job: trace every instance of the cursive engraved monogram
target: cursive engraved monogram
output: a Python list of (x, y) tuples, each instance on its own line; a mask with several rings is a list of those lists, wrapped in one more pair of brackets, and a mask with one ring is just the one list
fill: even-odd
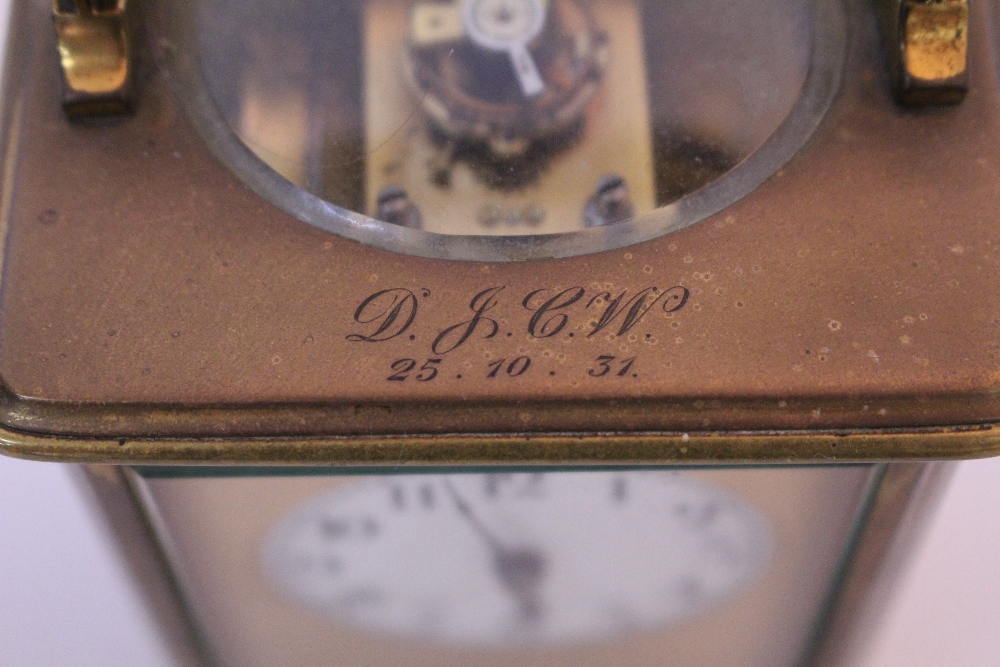
[(548, 338), (556, 335), (562, 331), (569, 322), (569, 315), (563, 312), (557, 312), (569, 307), (581, 300), (586, 295), (586, 290), (582, 287), (574, 287), (560, 291), (533, 310), (531, 303), (535, 297), (550, 290), (538, 289), (531, 292), (523, 299), (522, 306), (526, 309), (535, 311), (528, 324), (528, 332), (530, 336), (537, 338)]
[[(518, 316), (505, 308), (509, 305), (507, 286), (499, 285), (480, 290), (468, 302), (469, 317), (440, 329), (433, 327), (434, 337), (429, 349), (435, 357), (446, 355), (476, 340), (482, 341), (496, 338), (501, 330), (500, 320), (504, 321), (508, 337), (515, 335), (511, 329), (520, 329), (531, 338), (544, 339), (561, 335), (572, 338), (577, 330), (585, 332), (588, 339), (602, 332), (615, 336), (624, 336), (637, 327), (655, 307), (666, 313), (674, 313), (684, 308), (690, 297), (690, 289), (679, 285), (664, 289), (652, 285), (635, 291), (626, 289), (616, 294), (609, 291), (589, 291), (583, 286), (533, 289), (519, 300), (521, 307), (531, 314), (523, 324), (518, 324)], [(410, 342), (417, 339), (414, 329), (418, 328), (418, 315), (422, 301), (431, 295), (428, 289), (414, 291), (400, 286), (375, 292), (361, 301), (354, 313), (354, 322), (368, 329), (347, 334), (346, 339), (352, 342), (377, 343), (393, 340), (408, 332)]]
[[(354, 321), (363, 325), (374, 325), (374, 330), (369, 333), (353, 333), (346, 336), (347, 341), (374, 343), (390, 340), (405, 333), (413, 323), (417, 315), (418, 307), (418, 298), (411, 290), (404, 288), (392, 288), (376, 292), (363, 300), (354, 313)], [(423, 288), (420, 292), (424, 298), (430, 296), (430, 291)]]
[(431, 348), (434, 354), (444, 355), (460, 347), (470, 339), (482, 324), (489, 330), (482, 338), (487, 339), (495, 337), (499, 330), (499, 325), (496, 320), (486, 316), (487, 312), (494, 309), (498, 302), (498, 295), (507, 288), (501, 286), (485, 289), (474, 296), (468, 307), (474, 312), (472, 318), (448, 327), (440, 332), (434, 341)]
[(616, 335), (620, 336), (625, 334), (635, 326), (657, 303), (662, 303), (664, 313), (673, 313), (684, 307), (690, 295), (689, 291), (686, 287), (676, 286), (662, 292), (657, 287), (647, 287), (628, 299), (628, 289), (615, 296), (608, 292), (603, 292), (591, 298), (587, 305), (587, 309), (598, 303), (607, 303), (606, 307), (589, 334), (588, 338), (593, 336), (610, 325), (621, 317), (622, 319)]

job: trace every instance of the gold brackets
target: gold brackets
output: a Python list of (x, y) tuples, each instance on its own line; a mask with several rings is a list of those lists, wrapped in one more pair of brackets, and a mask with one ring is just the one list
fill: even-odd
[(914, 106), (957, 104), (964, 99), (968, 86), (968, 46), (969, 0), (878, 0), (880, 18), (888, 53), (890, 73), (896, 99), (901, 105)]
[(135, 103), (133, 37), (134, 28), (127, 5), (135, 5), (134, 0), (55, 0), (53, 6), (54, 27), (57, 37), (64, 83), (63, 106), (68, 116), (75, 118), (126, 114), (133, 111)]

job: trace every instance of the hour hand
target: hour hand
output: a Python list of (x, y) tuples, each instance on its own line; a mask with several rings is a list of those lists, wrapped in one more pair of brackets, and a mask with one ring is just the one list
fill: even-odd
[(505, 548), (494, 553), (494, 572), (502, 586), (511, 594), (518, 603), (520, 620), (529, 625), (536, 624), (541, 620), (543, 613), (540, 590), (547, 567), (546, 558), (540, 550), (531, 548), (509, 549)]

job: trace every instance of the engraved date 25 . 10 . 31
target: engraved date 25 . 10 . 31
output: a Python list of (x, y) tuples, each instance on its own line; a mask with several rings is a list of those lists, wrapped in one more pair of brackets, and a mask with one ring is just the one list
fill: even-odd
[[(469, 300), (465, 317), (441, 326), (440, 322), (422, 323), (420, 315), (422, 305), (432, 297), (431, 290), (396, 287), (374, 292), (361, 301), (353, 313), (354, 331), (345, 337), (353, 343), (382, 344), (395, 340), (417, 341), (418, 331), (431, 333), (427, 356), (423, 358), (404, 357), (392, 360), (387, 370), (386, 381), (429, 383), (441, 377), (448, 355), (468, 345), (501, 337), (514, 337), (515, 331), (532, 339), (574, 338), (591, 339), (602, 333), (609, 339), (627, 335), (642, 324), (653, 310), (668, 314), (680, 311), (687, 304), (691, 291), (680, 285), (664, 289), (652, 285), (635, 291), (626, 289), (616, 294), (609, 291), (593, 290), (578, 286), (560, 289), (535, 289), (523, 295), (511, 293), (506, 286), (494, 286), (478, 291)], [(533, 372), (544, 372), (529, 356), (518, 354), (490, 360), (477, 375), (493, 382), (515, 379)], [(614, 378), (637, 377), (635, 356), (621, 357), (609, 354), (601, 354), (592, 358), (584, 373), (591, 378)]]

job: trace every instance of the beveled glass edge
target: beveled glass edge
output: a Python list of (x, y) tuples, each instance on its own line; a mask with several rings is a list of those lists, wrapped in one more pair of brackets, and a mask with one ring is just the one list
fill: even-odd
[(498, 236), (450, 235), (400, 228), (339, 207), (290, 183), (245, 146), (222, 116), (210, 94), (197, 55), (196, 0), (178, 0), (170, 4), (168, 30), (169, 49), (164, 50), (164, 64), (180, 104), (212, 153), (254, 192), (296, 219), (346, 239), (399, 253), (434, 259), (492, 262), (521, 261), (572, 257), (622, 248), (653, 239), (702, 221), (755, 190), (790, 160), (805, 145), (826, 114), (840, 88), (847, 48), (846, 12), (843, 0), (818, 0), (812, 6), (812, 50), (810, 63), (800, 97), (778, 129), (753, 153), (720, 178), (670, 204), (630, 221), (602, 227), (552, 235)]
[(938, 503), (958, 465), (956, 461), (891, 462), (876, 466), (881, 469), (869, 488), (867, 505), (856, 519), (855, 535), (842, 557), (841, 566), (830, 592), (825, 610), (818, 620), (813, 638), (803, 663), (815, 667), (837, 667), (856, 663), (879, 627), (880, 616), (886, 611), (891, 595), (929, 524), (934, 507)]

